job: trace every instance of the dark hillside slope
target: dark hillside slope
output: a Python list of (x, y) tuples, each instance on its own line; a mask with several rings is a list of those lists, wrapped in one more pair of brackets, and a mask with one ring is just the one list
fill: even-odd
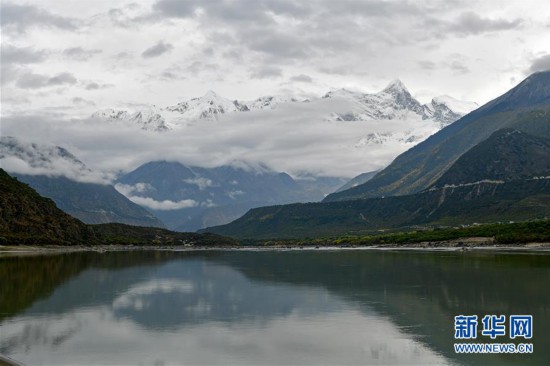
[(536, 137), (514, 129), (503, 129), (496, 132), (483, 142), (475, 146), (457, 160), (452, 167), (441, 176), (432, 187), (442, 187), (446, 185), (457, 185), (478, 182), (484, 180), (505, 181), (538, 177), (550, 176), (550, 139)]
[(366, 183), (345, 191), (335, 193), (326, 197), (324, 201), (340, 201), (373, 197), (410, 194), (424, 190), (433, 184), (463, 154), (480, 142), (486, 139), (494, 132), (503, 128), (513, 128), (536, 136), (550, 138), (550, 71), (534, 73), (517, 86), (498, 98), (490, 102), (443, 129), (399, 156), (387, 167)]
[(431, 188), (412, 195), (308, 204), (266, 207), (249, 211), (245, 216), (228, 225), (210, 228), (209, 232), (244, 238), (293, 238), (365, 233), (383, 229), (405, 228), (417, 225), (455, 225), (488, 222), (517, 221), (550, 217), (550, 140), (532, 136), (516, 130), (507, 129), (498, 131), (463, 155), (455, 163)]
[(275, 238), (299, 238), (364, 234), (387, 229), (403, 229), (426, 225), (434, 226), (443, 225), (455, 226), (465, 224), (530, 220), (550, 218), (550, 178), (536, 180), (517, 180), (504, 183), (482, 183), (450, 188), (433, 189), (412, 195), (365, 199), (360, 200), (264, 207), (251, 210), (244, 216), (227, 225), (208, 228), (200, 231), (238, 238), (266, 239)]
[(41, 196), (30, 187), (7, 174), (4, 170), (0, 169), (0, 235), (5, 243), (15, 242), (20, 243), (39, 243), (62, 244), (75, 243), (94, 239), (94, 232), (80, 221), (59, 210), (52, 200)]
[(44, 245), (95, 245), (122, 244), (145, 245), (191, 245), (218, 246), (237, 245), (237, 241), (210, 234), (184, 233), (173, 232), (162, 228), (133, 226), (115, 223), (95, 225), (87, 225), (58, 209), (52, 200), (41, 196), (30, 187), (7, 174), (4, 170), (0, 169), (0, 245), (8, 244), (13, 245), (23, 244)]
[(90, 183), (77, 182), (64, 177), (33, 176), (27, 175), (15, 175), (22, 181), (28, 184), (43, 196), (53, 199), (59, 208), (70, 215), (79, 219), (88, 224), (115, 223), (149, 227), (164, 227), (163, 223), (152, 214), (142, 207), (134, 203), (116, 190), (113, 186)]

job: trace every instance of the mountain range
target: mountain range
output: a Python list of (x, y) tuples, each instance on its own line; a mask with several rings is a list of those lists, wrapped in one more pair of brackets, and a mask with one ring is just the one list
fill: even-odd
[(178, 162), (157, 161), (147, 163), (118, 178), (116, 188), (132, 200), (148, 208), (170, 228), (180, 231), (194, 231), (205, 227), (227, 223), (241, 216), (251, 208), (275, 204), (318, 201), (345, 183), (343, 179), (329, 177), (294, 179), (286, 173), (275, 172), (262, 165), (255, 166), (239, 162), (232, 165), (209, 168), (187, 166)]
[(227, 225), (206, 229), (205, 231), (238, 237), (261, 238), (319, 236), (413, 227), (417, 225), (453, 225), (512, 220), (545, 219), (550, 215), (550, 149), (550, 72), (540, 72), (532, 75), (513, 89), (440, 131), (396, 158), (392, 164), (364, 183), (330, 195), (321, 203), (265, 207), (249, 211), (245, 216)]
[[(287, 105), (295, 103), (309, 103), (313, 101), (328, 105), (325, 109), (330, 110), (332, 101), (344, 102), (345, 107), (341, 103), (325, 116), (326, 120), (341, 121), (363, 121), (378, 120), (411, 119), (433, 120), (439, 127), (446, 126), (477, 107), (477, 103), (460, 101), (448, 96), (434, 97), (430, 103), (422, 104), (415, 99), (401, 81), (395, 80), (380, 92), (372, 94), (340, 89), (329, 92), (320, 98), (298, 98), (287, 96), (264, 96), (251, 101), (229, 100), (211, 91), (200, 97), (187, 100), (170, 106), (160, 107), (149, 105), (133, 111), (110, 109), (100, 110), (92, 114), (92, 118), (112, 122), (126, 123), (148, 131), (163, 132), (184, 126), (189, 123), (195, 121), (216, 119), (234, 113), (276, 109), (283, 105)], [(321, 107), (316, 104), (316, 108)]]
[[(211, 168), (198, 167), (174, 162), (152, 161), (118, 177), (93, 171), (68, 151), (58, 146), (23, 142), (17, 139), (4, 137), (0, 144), (0, 158), (5, 168), (45, 196), (52, 198), (61, 209), (87, 223), (119, 222), (133, 225), (167, 227), (174, 230), (189, 231), (227, 223), (243, 215), (249, 209), (267, 205), (318, 201), (342, 187), (347, 180), (343, 178), (308, 174), (307, 165), (295, 179), (287, 174), (270, 170), (260, 163), (255, 166), (239, 162)], [(308, 99), (279, 96), (268, 96), (245, 102), (228, 100), (211, 91), (199, 98), (195, 98), (164, 108), (150, 106), (133, 111), (107, 109), (94, 113), (93, 118), (109, 123), (121, 123), (151, 132), (168, 133), (174, 129), (185, 128), (189, 124), (220, 119), (241, 113), (271, 113), (277, 109), (298, 104), (305, 108), (300, 113), (325, 108), (327, 121), (336, 122), (329, 127), (336, 129), (343, 123), (353, 122), (364, 123), (366, 134), (358, 137), (354, 148), (370, 151), (372, 147), (395, 151), (395, 145), (406, 146), (415, 144), (476, 106), (473, 102), (460, 102), (448, 97), (439, 97), (424, 105), (413, 98), (402, 82), (395, 80), (379, 93), (369, 94), (340, 89), (327, 93), (321, 98)], [(399, 121), (386, 130), (380, 130), (381, 121)], [(366, 182), (364, 174), (349, 184), (355, 185)], [(428, 121), (419, 126), (418, 121)]]
[(366, 183), (345, 191), (331, 194), (324, 201), (339, 201), (362, 198), (409, 194), (418, 192), (431, 186), (464, 153), (499, 129), (506, 128), (513, 128), (537, 136), (550, 137), (550, 72), (539, 72), (530, 76), (508, 92), (467, 115), (428, 138), (399, 156), (388, 166)]
[(21, 181), (28, 184), (40, 194), (53, 200), (60, 209), (87, 224), (118, 223), (148, 227), (166, 227), (180, 231), (193, 231), (210, 226), (225, 224), (241, 216), (251, 208), (276, 204), (319, 201), (345, 183), (344, 178), (304, 176), (296, 180), (285, 173), (275, 172), (262, 165), (252, 165), (237, 161), (232, 165), (210, 168), (187, 166), (177, 162), (160, 161), (147, 163), (128, 173), (122, 175), (111, 184), (112, 177), (92, 170), (66, 149), (54, 145), (30, 143), (11, 137), (1, 137), (0, 142), (0, 162), (10, 173)]
[(329, 92), (323, 96), (324, 99), (333, 98), (346, 99), (350, 99), (356, 102), (352, 109), (347, 113), (332, 113), (332, 119), (342, 121), (358, 121), (381, 120), (403, 119), (410, 118), (411, 115), (416, 115), (424, 120), (431, 119), (437, 122), (443, 127), (453, 122), (478, 107), (477, 103), (460, 101), (448, 96), (442, 96), (433, 98), (430, 103), (422, 104), (414, 98), (412, 96), (404, 84), (399, 80), (394, 80), (388, 86), (378, 93), (372, 94), (350, 91), (345, 89), (341, 89)]
[[(410, 195), (342, 201), (265, 207), (252, 210), (241, 218), (227, 225), (208, 228), (203, 231), (241, 238), (292, 238), (366, 234), (391, 229), (408, 229), (425, 225), (441, 226), (534, 219), (544, 219), (550, 217), (550, 158), (540, 160), (541, 156), (550, 156), (550, 140), (529, 135), (517, 130), (504, 129), (498, 131), (466, 153), (430, 188), (418, 193)], [(478, 162), (476, 170), (468, 163), (473, 161)], [(494, 155), (486, 155), (486, 151), (494, 151)], [(503, 160), (511, 163), (500, 164)]]
[(2, 136), (0, 140), (0, 161), (3, 167), (20, 180), (28, 184), (42, 195), (51, 199), (65, 212), (89, 224), (112, 223), (121, 223), (141, 226), (164, 227), (164, 224), (144, 208), (132, 202), (108, 184), (109, 178), (104, 174), (93, 171), (67, 150), (57, 146), (45, 144), (28, 143), (10, 136)]
[(10, 175), (0, 168), (0, 245), (17, 245), (21, 244), (32, 245), (84, 245), (88, 246), (109, 244), (154, 245), (197, 245), (214, 246), (237, 245), (236, 241), (214, 235), (208, 235), (193, 233), (176, 233), (160, 228), (131, 226), (123, 224), (108, 224), (88, 225), (60, 210), (51, 199), (43, 197), (30, 187)]

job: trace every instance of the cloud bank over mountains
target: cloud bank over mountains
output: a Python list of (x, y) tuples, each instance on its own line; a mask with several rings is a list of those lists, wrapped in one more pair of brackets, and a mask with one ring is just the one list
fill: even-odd
[(448, 2), (430, 1), (376, 1), (350, 0), (343, 3), (325, 0), (311, 2), (238, 0), (234, 1), (192, 1), (158, 0), (103, 2), (88, 2), (84, 8), (76, 2), (33, 0), (24, 1), (12, 0), (1, 3), (2, 49), (3, 115), (42, 114), (73, 116), (92, 110), (69, 102), (78, 97), (95, 104), (121, 107), (126, 103), (168, 104), (203, 94), (210, 88), (234, 99), (250, 99), (259, 95), (289, 94), (318, 95), (332, 88), (379, 90), (392, 78), (400, 78), (416, 92), (415, 97), (421, 99), (435, 95), (448, 94), (462, 100), (474, 100), (481, 104), (507, 90), (531, 71), (548, 68), (547, 34), (550, 11), (543, 1), (534, 1), (528, 6), (520, 2), (481, 2), (465, 0)]
[[(175, 160), (194, 165), (213, 166), (238, 161), (267, 164), (272, 169), (299, 174), (305, 167), (316, 174), (350, 176), (386, 165), (393, 157), (436, 130), (424, 120), (390, 121), (357, 124), (325, 120), (326, 113), (338, 110), (338, 101), (334, 101), (331, 110), (319, 104), (314, 112), (299, 104), (290, 104), (270, 113), (260, 111), (228, 116), (212, 121), (191, 122), (187, 129), (159, 136), (122, 125), (101, 123), (87, 116), (103, 108), (138, 110), (150, 105), (169, 106), (214, 90), (230, 99), (249, 100), (265, 95), (310, 98), (334, 89), (363, 90), (381, 90), (390, 79), (399, 78), (414, 91), (413, 96), (426, 104), (435, 96), (446, 94), (461, 100), (474, 100), (481, 104), (507, 90), (530, 72), (549, 69), (548, 38), (550, 11), (544, 2), (534, 1), (529, 7), (520, 2), (493, 3), (462, 0), (449, 2), (431, 1), (378, 1), (350, 0), (343, 3), (327, 0), (300, 2), (285, 0), (184, 1), (164, 0), (86, 2), (27, 0), (10, 0), (1, 2), (2, 50), (2, 136), (12, 136), (66, 147), (95, 171), (129, 170), (147, 161), (160, 159)], [(398, 137), (386, 142), (388, 135)]]
[[(314, 99), (306, 100), (287, 99), (280, 97), (267, 97), (248, 102), (232, 102), (211, 92), (200, 98), (178, 104), (174, 107), (139, 106), (136, 112), (115, 111), (96, 113), (94, 118), (67, 119), (42, 116), (17, 116), (3, 118), (3, 134), (24, 137), (31, 141), (48, 141), (55, 145), (64, 146), (94, 169), (115, 174), (121, 171), (129, 171), (146, 162), (160, 160), (177, 161), (190, 166), (213, 167), (228, 165), (262, 166), (275, 171), (286, 172), (296, 177), (308, 174), (319, 176), (352, 177), (362, 172), (379, 169), (387, 164), (397, 155), (439, 130), (446, 119), (439, 121), (436, 108), (444, 108), (445, 103), (463, 114), (474, 108), (475, 104), (455, 101), (448, 97), (434, 98), (432, 104), (422, 106), (414, 100), (401, 82), (397, 81), (380, 93), (366, 94), (344, 90), (335, 91)], [(184, 120), (166, 120), (160, 114), (179, 117)], [(209, 182), (196, 182), (199, 187)], [(147, 118), (142, 126), (140, 118)], [(194, 118), (186, 119), (187, 113)]]

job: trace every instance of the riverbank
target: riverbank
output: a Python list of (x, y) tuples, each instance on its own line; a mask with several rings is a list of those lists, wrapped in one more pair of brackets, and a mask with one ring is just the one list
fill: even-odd
[(439, 251), (511, 251), (550, 252), (550, 243), (543, 242), (510, 244), (496, 244), (488, 238), (477, 238), (462, 238), (458, 240), (438, 241), (423, 242), (419, 243), (399, 244), (351, 245), (347, 244), (337, 245), (330, 245), (302, 244), (298, 245), (290, 244), (283, 244), (243, 246), (194, 246), (184, 245), (180, 246), (168, 245), (145, 245), (141, 246), (117, 244), (94, 245), (90, 246), (82, 245), (70, 246), (48, 245), (39, 246), (23, 245), (6, 245), (0, 246), (0, 257), (43, 254), (53, 254), (77, 252), (96, 252), (100, 253), (118, 251), (220, 251), (235, 250), (239, 251), (254, 250), (398, 250)]

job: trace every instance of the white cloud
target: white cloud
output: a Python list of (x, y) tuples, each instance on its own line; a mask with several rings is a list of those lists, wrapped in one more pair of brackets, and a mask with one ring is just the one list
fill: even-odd
[(153, 186), (147, 183), (145, 183), (139, 182), (134, 185), (130, 185), (119, 183), (116, 184), (115, 187), (119, 192), (126, 196), (131, 196), (135, 193), (143, 193), (150, 192), (154, 190)]
[(237, 190), (235, 191), (231, 191), (226, 194), (232, 199), (234, 199), (239, 196), (244, 194), (245, 192), (241, 190)]
[[(196, 121), (184, 127), (160, 134), (141, 130), (137, 127), (88, 119), (74, 119), (66, 121), (55, 118), (23, 116), (3, 119), (3, 132), (14, 135), (24, 135), (29, 139), (53, 141), (57, 145), (69, 140), (77, 157), (94, 169), (110, 171), (130, 171), (147, 162), (161, 159), (178, 162), (191, 166), (213, 167), (230, 164), (244, 169), (261, 171), (267, 168), (293, 175), (299, 172), (308, 172), (318, 175), (352, 177), (363, 172), (376, 170), (390, 163), (393, 158), (410, 147), (406, 142), (383, 145), (368, 145), (355, 147), (359, 140), (371, 133), (403, 132), (414, 129), (416, 135), (426, 136), (435, 131), (433, 124), (427, 120), (413, 120), (346, 122), (333, 122), (324, 120), (331, 112), (349, 112), (349, 101), (333, 99), (305, 103), (281, 104), (277, 109), (228, 114), (213, 121)], [(198, 177), (186, 182), (201, 187), (213, 186), (215, 182)]]
[(165, 200), (159, 201), (152, 198), (135, 195), (137, 193), (142, 194), (142, 195), (155, 189), (150, 184), (144, 183), (139, 183), (132, 185), (117, 183), (114, 188), (136, 204), (155, 210), (177, 210), (185, 208), (197, 207), (199, 204), (196, 200), (189, 199), (177, 201)]
[[(91, 170), (67, 151), (54, 145), (32, 143), (9, 137), (2, 137), (0, 140), (0, 166), (7, 172), (24, 175), (43, 175), (53, 177), (58, 177), (62, 176), (78, 182), (87, 183), (110, 184), (115, 175), (99, 170)], [(34, 141), (40, 141), (39, 138)]]
[(198, 206), (198, 202), (190, 199), (178, 201), (174, 201), (168, 200), (158, 201), (148, 197), (130, 196), (129, 199), (133, 202), (139, 205), (155, 210), (177, 210), (185, 208), (189, 208)]
[(213, 187), (214, 185), (213, 181), (210, 179), (205, 178), (201, 177), (198, 177), (190, 179), (185, 179), (184, 182), (190, 184), (197, 185), (197, 187), (201, 190), (203, 190), (208, 187)]
[[(269, 116), (261, 114), (238, 115), (212, 123), (195, 123), (185, 130), (159, 136), (117, 125), (101, 125), (82, 118), (97, 109), (126, 107), (130, 104), (173, 105), (185, 99), (199, 96), (211, 89), (231, 99), (248, 100), (264, 95), (292, 94), (322, 95), (332, 88), (346, 87), (370, 91), (380, 90), (390, 79), (399, 78), (420, 96), (450, 95), (482, 104), (513, 87), (510, 80), (520, 81), (526, 70), (533, 71), (548, 68), (548, 7), (526, 6), (521, 2), (503, 2), (496, 8), (492, 2), (450, 1), (395, 1), (381, 2), (354, 0), (343, 2), (324, 0), (314, 2), (237, 0), (229, 2), (159, 0), (120, 2), (88, 2), (84, 8), (79, 1), (25, 0), (24, 5), (2, 1), (2, 132), (65, 146), (94, 169), (114, 171), (131, 169), (142, 163), (161, 157), (201, 166), (215, 166), (233, 161), (264, 162), (271, 168), (283, 171), (307, 170), (324, 174), (349, 176), (384, 166), (406, 147), (397, 145), (383, 151), (372, 146), (357, 149), (352, 146), (369, 133), (385, 131), (389, 128), (361, 124), (342, 124), (337, 127), (322, 119), (323, 109), (315, 115), (307, 114), (298, 106), (281, 110)], [(404, 126), (390, 124), (390, 128), (400, 129)]]

